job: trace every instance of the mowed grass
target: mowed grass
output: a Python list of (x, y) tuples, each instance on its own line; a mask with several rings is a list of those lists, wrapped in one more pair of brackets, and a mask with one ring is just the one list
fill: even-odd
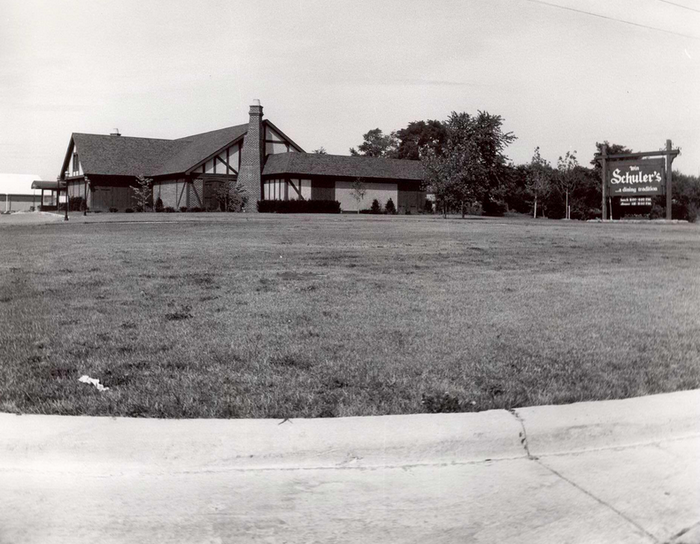
[[(700, 228), (693, 225), (594, 224), (524, 219), (459, 220), (435, 217), (309, 216), (218, 214), (154, 214), (75, 216), (68, 223), (0, 226), (0, 409), (5, 412), (163, 417), (282, 418), (355, 416), (449, 410), (471, 411), (625, 397), (700, 387)], [(111, 389), (105, 393), (77, 380), (83, 373), (100, 380)]]

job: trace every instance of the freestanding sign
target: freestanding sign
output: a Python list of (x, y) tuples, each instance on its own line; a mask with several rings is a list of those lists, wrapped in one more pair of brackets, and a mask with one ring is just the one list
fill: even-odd
[(609, 166), (608, 173), (608, 190), (611, 197), (645, 196), (660, 195), (664, 193), (664, 172), (665, 166), (663, 158), (633, 161), (620, 161)]
[[(643, 197), (666, 193), (666, 218), (670, 220), (672, 216), (672, 162), (680, 153), (680, 149), (673, 150), (671, 140), (666, 140), (666, 150), (647, 152), (616, 154), (608, 155), (606, 143), (601, 146), (601, 153), (596, 155), (596, 160), (601, 161), (602, 173), (602, 219), (607, 220), (608, 204), (612, 213), (612, 197), (620, 197), (622, 205), (639, 205), (638, 201)], [(662, 155), (665, 159), (657, 159), (635, 160)], [(634, 196), (635, 202), (631, 203)]]

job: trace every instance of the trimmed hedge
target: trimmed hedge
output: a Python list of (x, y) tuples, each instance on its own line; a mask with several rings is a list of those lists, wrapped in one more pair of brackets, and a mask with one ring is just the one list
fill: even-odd
[(263, 213), (321, 213), (340, 214), (340, 202), (333, 200), (261, 200), (257, 202), (258, 212)]

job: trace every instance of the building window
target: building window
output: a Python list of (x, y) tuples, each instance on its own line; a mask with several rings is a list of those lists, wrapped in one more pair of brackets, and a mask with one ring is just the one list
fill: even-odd
[(79, 160), (77, 152), (73, 154), (73, 165), (72, 172), (74, 173), (78, 173), (79, 171)]

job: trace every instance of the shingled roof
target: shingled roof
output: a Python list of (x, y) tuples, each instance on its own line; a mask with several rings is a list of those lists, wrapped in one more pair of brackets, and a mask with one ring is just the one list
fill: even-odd
[(301, 153), (282, 153), (268, 156), (263, 171), (263, 176), (283, 175), (315, 176), (324, 176), (350, 178), (373, 178), (403, 180), (423, 180), (425, 175), (421, 161), (379, 158), (375, 157)]
[(246, 134), (248, 125), (244, 124), (173, 140), (77, 133), (73, 133), (72, 138), (78, 150), (82, 167), (85, 174), (132, 176), (144, 175), (153, 176), (182, 173), (223, 148), (228, 144)]

